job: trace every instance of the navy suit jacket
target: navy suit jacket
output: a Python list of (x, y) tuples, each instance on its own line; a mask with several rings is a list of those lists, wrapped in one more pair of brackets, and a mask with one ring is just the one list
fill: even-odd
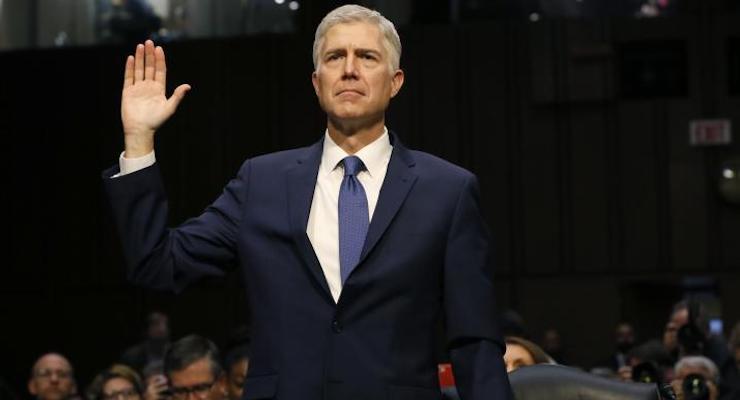
[(219, 198), (200, 215), (173, 229), (167, 229), (167, 200), (157, 165), (111, 180), (117, 166), (104, 172), (104, 184), (124, 248), (130, 280), (147, 287), (177, 291), (198, 278), (223, 274), (228, 265), (241, 265), (253, 318), (252, 354), (243, 399), (317, 400), (322, 399), (351, 400), (440, 400), (436, 357), (437, 323), (443, 315), (458, 390), (463, 400), (510, 399), (511, 393), (502, 357), (504, 348), (495, 323), (493, 276), (488, 233), (479, 210), (477, 180), (468, 171), (428, 154), (406, 149), (392, 133), (393, 151), (359, 264), (348, 278), (336, 305), (306, 232), (322, 149), (322, 141), (307, 147), (260, 156), (245, 161), (236, 177), (227, 185)]

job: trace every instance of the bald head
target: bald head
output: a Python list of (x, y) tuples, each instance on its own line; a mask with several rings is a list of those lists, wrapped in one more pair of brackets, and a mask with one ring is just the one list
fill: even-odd
[(67, 398), (76, 392), (76, 384), (74, 378), (73, 369), (71, 363), (63, 355), (56, 353), (49, 353), (40, 357), (34, 364), (32, 368), (28, 386), (29, 393), (39, 400), (62, 400)]

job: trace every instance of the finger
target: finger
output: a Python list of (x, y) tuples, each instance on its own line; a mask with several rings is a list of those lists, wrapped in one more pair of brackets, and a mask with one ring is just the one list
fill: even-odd
[(144, 80), (144, 45), (138, 44), (136, 48), (135, 56), (134, 73), (134, 83)]
[(124, 78), (123, 87), (125, 88), (129, 86), (133, 85), (134, 71), (134, 56), (129, 55), (126, 60)]
[(144, 80), (153, 80), (154, 78), (155, 65), (154, 46), (153, 42), (150, 40), (145, 41), (145, 71)]
[(154, 80), (161, 83), (166, 87), (166, 66), (165, 55), (163, 50), (161, 46), (157, 46), (154, 53), (155, 57), (155, 65)]
[(187, 84), (184, 84), (177, 87), (171, 97), (167, 101), (167, 105), (170, 114), (174, 113), (187, 92), (191, 89), (191, 86)]

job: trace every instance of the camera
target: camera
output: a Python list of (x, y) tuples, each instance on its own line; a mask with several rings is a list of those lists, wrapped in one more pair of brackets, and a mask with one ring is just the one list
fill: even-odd
[(683, 393), (683, 398), (686, 400), (710, 400), (710, 392), (705, 378), (698, 374), (690, 374), (684, 378), (681, 384)]
[(650, 362), (643, 362), (636, 365), (632, 369), (632, 380), (635, 382), (661, 384), (661, 379), (659, 371), (657, 367), (654, 363)]
[(663, 383), (660, 370), (656, 364), (652, 362), (643, 362), (632, 367), (632, 381), (643, 383), (655, 384), (661, 399), (668, 400), (675, 400), (676, 396), (670, 385)]

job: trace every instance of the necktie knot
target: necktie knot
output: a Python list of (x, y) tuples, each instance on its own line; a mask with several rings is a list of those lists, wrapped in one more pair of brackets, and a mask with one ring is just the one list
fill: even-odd
[(356, 176), (360, 172), (365, 169), (364, 164), (360, 158), (356, 156), (347, 156), (342, 161), (344, 168), (344, 176)]

